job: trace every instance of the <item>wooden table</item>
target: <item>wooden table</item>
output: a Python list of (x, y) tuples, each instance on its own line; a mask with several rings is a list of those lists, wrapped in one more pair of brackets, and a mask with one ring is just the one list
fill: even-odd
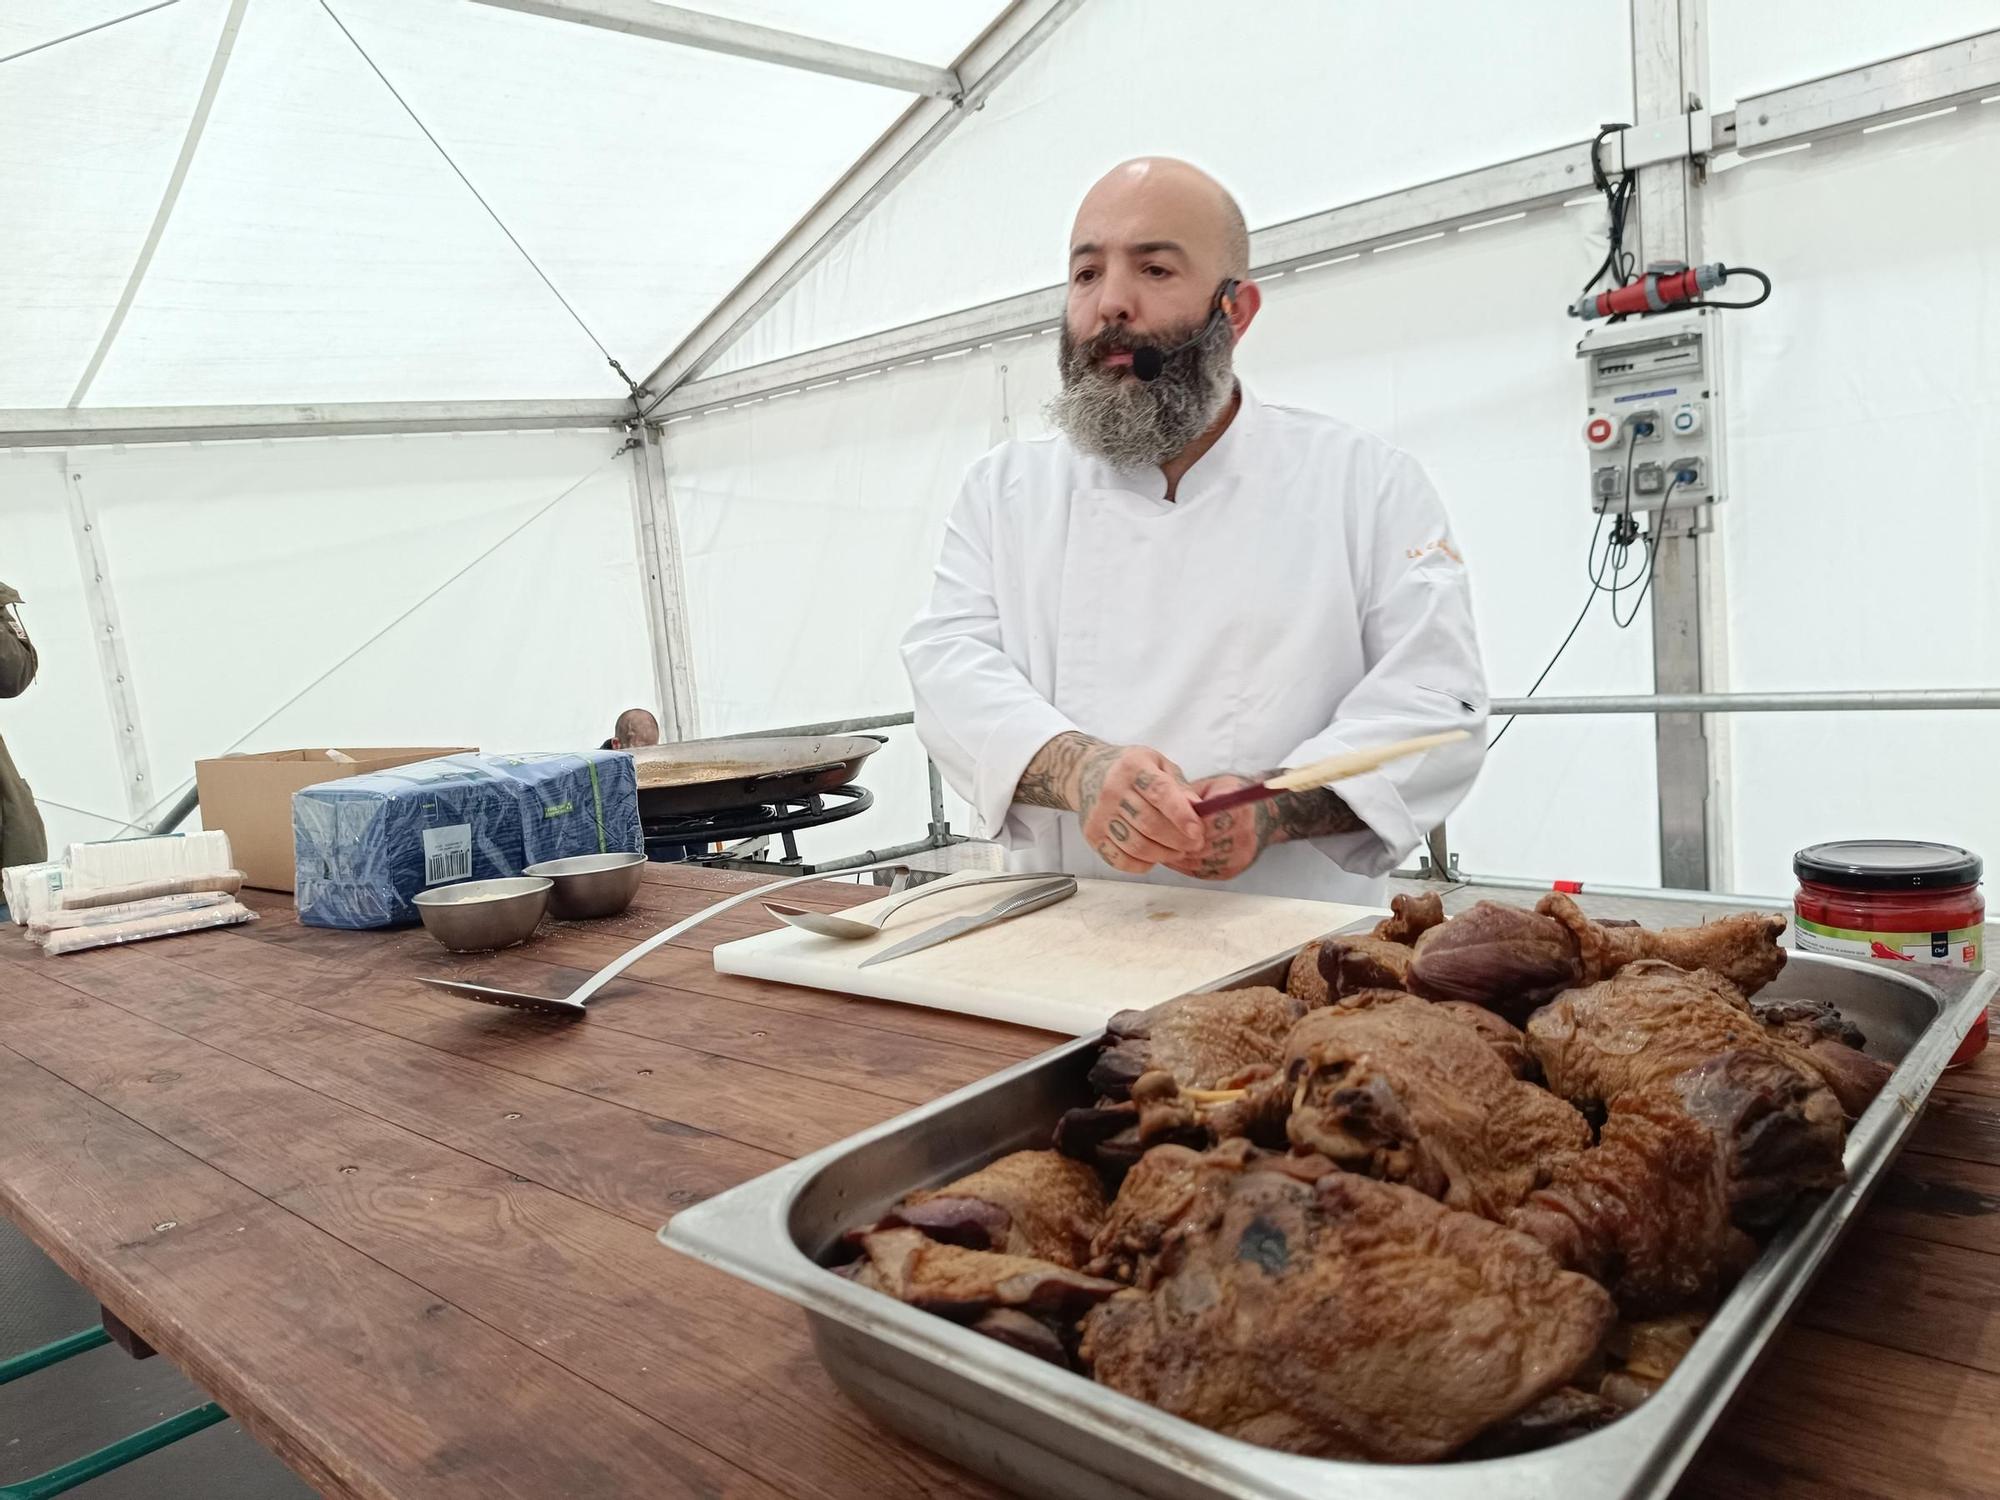
[[(285, 898), (251, 895), (264, 918), (244, 928), (45, 960), (12, 927), (0, 936), (0, 1208), (89, 1290), (328, 1496), (390, 1500), (664, 1496), (854, 1497), (992, 1494), (975, 1479), (870, 1425), (844, 1403), (818, 1368), (795, 1309), (657, 1246), (653, 1232), (680, 1207), (1046, 1048), (1049, 1036), (962, 1017), (715, 975), (706, 950), (766, 924), (753, 905), (653, 954), (576, 1025), (481, 1007), (411, 983), (414, 974), (480, 974), (526, 988), (578, 980), (626, 945), (755, 878), (655, 865), (632, 913), (604, 924), (549, 926), (530, 946), (482, 959), (446, 957), (420, 930), (373, 935), (300, 928)], [(2000, 1068), (1985, 1061), (1947, 1079), (1898, 1169), (1685, 1486), (1684, 1496), (1993, 1496), (2000, 1484)], [(831, 909), (865, 891), (808, 886)]]

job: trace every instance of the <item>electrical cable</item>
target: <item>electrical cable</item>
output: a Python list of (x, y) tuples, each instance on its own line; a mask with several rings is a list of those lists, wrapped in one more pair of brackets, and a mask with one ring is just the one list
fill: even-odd
[[(1610, 594), (1613, 623), (1623, 630), (1636, 622), (1651, 584), (1660, 535), (1657, 527), (1650, 535), (1638, 576), (1629, 581), (1620, 581), (1632, 547), (1641, 535), (1631, 509), (1633, 454), (1640, 433), (1636, 425), (1629, 430), (1622, 505), (1602, 560), (1597, 555), (1605, 518), (1611, 511), (1600, 511), (1587, 558), (1586, 572), (1590, 587), (1581, 610), (1546, 665), (1523, 697), (1532, 698), (1554, 669), (1577, 634), (1598, 594)], [(1619, 615), (1618, 595), (1635, 587), (1639, 591), (1628, 617)], [(1498, 745), (1519, 715), (1510, 716), (1486, 746), (1489, 750)], [(1677, 473), (1661, 500), (1661, 511), (1684, 481)], [(1611, 583), (1605, 584), (1605, 568), (1610, 567)]]
[[(1532, 697), (1549, 675), (1580, 628), (1598, 594), (1601, 590), (1594, 585), (1587, 595), (1583, 607), (1556, 651), (1524, 697)], [(1487, 745), (1489, 751), (1500, 743), (1515, 721), (1517, 716), (1510, 717)]]
[(417, 127), (492, 220), (626, 385), (636, 404), (641, 395), (650, 394), (634, 381), (536, 261), (391, 82), (326, 0), (319, 0), (319, 4)]
[(1591, 147), (1591, 166), (1594, 186), (1605, 196), (1608, 218), (1607, 251), (1604, 259), (1582, 289), (1577, 300), (1584, 300), (1608, 274), (1617, 287), (1628, 285), (1632, 279), (1633, 257), (1622, 248), (1636, 173), (1626, 169), (1614, 185), (1602, 167), (1601, 149), (1606, 139), (1630, 126), (1613, 123), (1601, 125)]
[(1762, 291), (1751, 300), (1738, 302), (1720, 301), (1705, 297), (1694, 305), (1726, 309), (1742, 310), (1756, 307), (1768, 300), (1772, 292), (1772, 281), (1766, 274), (1754, 268), (1723, 266), (1723, 276), (1741, 275), (1753, 277), (1762, 285)]

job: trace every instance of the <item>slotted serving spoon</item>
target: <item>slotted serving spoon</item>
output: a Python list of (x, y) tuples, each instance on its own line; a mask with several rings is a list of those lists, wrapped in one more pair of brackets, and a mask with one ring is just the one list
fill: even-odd
[(787, 924), (818, 935), (845, 940), (860, 940), (879, 936), (891, 915), (913, 902), (937, 893), (982, 884), (1035, 881), (1053, 878), (1058, 872), (1011, 872), (981, 875), (958, 880), (932, 882), (906, 893), (893, 896), (873, 919), (815, 911), (780, 902), (764, 902), (765, 911)]
[(830, 874), (861, 874), (886, 870), (899, 872), (899, 878), (906, 880), (911, 868), (903, 863), (887, 863), (839, 871), (795, 877), (774, 884), (760, 885), (730, 896), (642, 941), (583, 981), (578, 987), (565, 996), (546, 996), (514, 991), (474, 981), (425, 977), (418, 981), (468, 999), (503, 1007), (572, 1019), (583, 1017), (587, 1001), (600, 989), (641, 958), (675, 938), (730, 909), (788, 887), (830, 878)]

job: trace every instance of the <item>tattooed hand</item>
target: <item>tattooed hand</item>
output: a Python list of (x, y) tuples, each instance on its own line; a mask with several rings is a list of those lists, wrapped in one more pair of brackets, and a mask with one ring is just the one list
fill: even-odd
[(1181, 770), (1157, 751), (1147, 747), (1112, 745), (1079, 733), (1059, 735), (1032, 758), (1016, 792), (1016, 800), (1031, 805), (1065, 808), (1079, 813), (1086, 842), (1112, 869), (1141, 875), (1154, 866), (1194, 856), (1205, 838)]
[[(1264, 850), (1275, 844), (1357, 831), (1367, 826), (1330, 788), (1284, 794), (1269, 800), (1216, 813), (1204, 820), (1205, 844), (1193, 857), (1180, 861), (1160, 861), (1177, 872), (1205, 880), (1230, 880), (1248, 868)], [(1211, 776), (1193, 784), (1189, 792), (1196, 801), (1270, 778), (1272, 771), (1255, 778), (1232, 775)]]
[[(1204, 880), (1227, 881), (1246, 871), (1269, 842), (1267, 803), (1257, 803), (1217, 812), (1203, 820), (1204, 844), (1190, 857), (1162, 862), (1179, 873)], [(1252, 784), (1252, 779), (1235, 775), (1219, 775), (1193, 783), (1189, 792), (1195, 801)]]

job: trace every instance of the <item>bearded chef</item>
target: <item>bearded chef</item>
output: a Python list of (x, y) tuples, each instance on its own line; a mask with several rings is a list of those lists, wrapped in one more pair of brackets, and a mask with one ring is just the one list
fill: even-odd
[[(949, 520), (930, 601), (902, 641), (922, 743), (1019, 868), (1228, 884), (1232, 889), (1379, 905), (1383, 880), (1464, 797), (1482, 760), (1487, 697), (1463, 563), (1437, 493), (1414, 459), (1376, 437), (1318, 413), (1262, 403), (1233, 373), (1233, 350), (1260, 312), (1243, 213), (1220, 184), (1184, 162), (1150, 157), (1119, 165), (1086, 194), (1071, 234), (1060, 390), (1048, 409), (1057, 436), (1003, 444), (972, 465)], [(1336, 754), (1453, 728), (1472, 737), (1325, 788), (1199, 817), (1198, 799)]]

